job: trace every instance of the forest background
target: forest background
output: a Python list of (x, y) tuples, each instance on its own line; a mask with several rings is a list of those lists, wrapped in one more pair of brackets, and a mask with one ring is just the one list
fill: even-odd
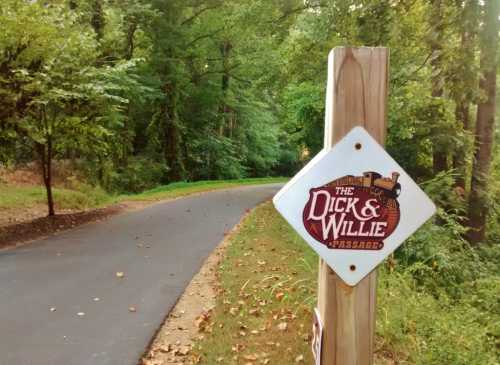
[(439, 207), (436, 218), (427, 224), (380, 269), (381, 310), (391, 312), (393, 321), (379, 321), (377, 331), (390, 351), (406, 353), (410, 363), (435, 364), (498, 364), (500, 333), (498, 293), (500, 289), (500, 143), (498, 83), (499, 63), (499, 1), (493, 0), (117, 0), (2, 0), (0, 4), (0, 214), (5, 207), (11, 215), (34, 192), (5, 178), (25, 169), (35, 171), (51, 217), (64, 201), (63, 188), (98, 202), (115, 195), (138, 193), (172, 183), (292, 175), (323, 147), (327, 54), (335, 46), (385, 46), (391, 49), (387, 150), (426, 191)]
[(353, 0), (349, 1), (296, 0), (256, 1), (192, 0), (51, 0), (4, 0), (0, 6), (0, 161), (5, 168), (35, 162), (48, 192), (49, 213), (54, 215), (53, 175), (64, 162), (78, 175), (78, 180), (112, 193), (137, 192), (171, 182), (270, 176), (290, 176), (322, 147), (327, 53), (335, 46), (386, 46), (391, 48), (388, 150), (417, 181), (440, 180), (437, 202), (445, 211), (459, 216), (471, 242), (499, 239), (500, 155), (498, 151), (499, 128), (495, 123), (498, 113), (497, 83), (499, 30), (498, 1)]
[(343, 45), (388, 46), (391, 50), (388, 150), (417, 181), (440, 180), (437, 202), (447, 213), (455, 214), (466, 229), (470, 243), (499, 239), (500, 156), (498, 146), (496, 78), (498, 72), (499, 14), (498, 1), (315, 1), (309, 0), (251, 1), (196, 0), (190, 1), (120, 0), (75, 0), (43, 1), (5, 0), (0, 7), (2, 30), (0, 37), (0, 160), (5, 168), (36, 162), (46, 188), (50, 215), (55, 214), (51, 180), (58, 162), (67, 162), (84, 182), (111, 192), (137, 192), (170, 182), (269, 176), (289, 176), (322, 148), (326, 56), (332, 47)]

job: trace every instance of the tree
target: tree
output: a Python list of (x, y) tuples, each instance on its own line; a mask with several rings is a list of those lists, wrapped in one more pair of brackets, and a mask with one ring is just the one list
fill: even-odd
[(443, 46), (445, 42), (445, 5), (443, 0), (437, 0), (431, 2), (430, 8), (429, 33), (428, 37), (431, 54), (432, 80), (432, 86), (431, 95), (433, 99), (433, 109), (437, 111), (434, 116), (437, 120), (433, 121), (433, 141), (433, 169), (435, 175), (448, 169), (448, 151), (441, 137), (440, 120), (444, 118), (441, 112), (443, 106), (441, 103), (444, 91), (444, 82), (443, 78), (444, 68), (444, 51)]
[(453, 99), (455, 104), (455, 112), (456, 126), (458, 131), (462, 131), (463, 135), (453, 153), (453, 167), (457, 175), (455, 186), (465, 193), (468, 165), (470, 152), (469, 143), (469, 137), (472, 125), (470, 118), (471, 111), (470, 107), (477, 94), (477, 77), (476, 54), (477, 52), (476, 41), (478, 22), (478, 5), (476, 0), (468, 0), (466, 1), (457, 1), (455, 5), (455, 12), (453, 20), (454, 25), (459, 38), (453, 50), (453, 54), (451, 64), (447, 71), (447, 80), (450, 85), (450, 95)]
[(498, 63), (499, 25), (499, 10), (500, 5), (497, 0), (485, 0), (483, 7), (483, 23), (480, 35), (480, 64), (481, 70), (480, 89), (484, 94), (478, 104), (476, 120), (473, 169), (471, 180), (471, 189), (469, 199), (469, 206), (468, 223), (470, 228), (468, 238), (470, 242), (477, 243), (483, 240), (485, 236), (486, 224), (489, 208), (488, 182), (492, 157), (495, 119), (496, 77)]
[(74, 17), (67, 13), (62, 5), (43, 6), (37, 3), (25, 3), (16, 9), (18, 17), (11, 21), (29, 31), (29, 42), (23, 43), (25, 37), (14, 32), (5, 34), (2, 40), (15, 49), (23, 50), (13, 59), (7, 60), (3, 65), (7, 88), (12, 87), (16, 94), (10, 109), (1, 120), (2, 129), (9, 131), (8, 137), (12, 140), (21, 140), (31, 148), (39, 163), (43, 181), (46, 188), (49, 217), (55, 214), (54, 199), (52, 189), (53, 158), (67, 156), (68, 153), (79, 154), (102, 152), (107, 148), (106, 141), (118, 119), (112, 116), (128, 101), (119, 95), (124, 89), (123, 85), (130, 81), (126, 76), (134, 65), (133, 62), (98, 68), (92, 66), (98, 57), (97, 45), (92, 33), (76, 22)]

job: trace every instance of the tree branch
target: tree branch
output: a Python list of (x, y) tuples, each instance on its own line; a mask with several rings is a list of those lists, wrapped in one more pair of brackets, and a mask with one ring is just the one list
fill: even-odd
[(187, 44), (186, 48), (188, 48), (192, 46), (199, 41), (206, 38), (210, 38), (224, 30), (226, 28), (221, 28), (214, 31), (214, 32), (202, 35), (199, 36), (195, 38), (190, 42)]
[(280, 22), (292, 15), (307, 10), (317, 9), (322, 8), (326, 6), (325, 4), (318, 4), (316, 5), (306, 5), (293, 9), (290, 10), (284, 13), (277, 19), (269, 21), (269, 23)]
[(221, 6), (221, 5), (219, 2), (218, 4), (210, 6), (207, 6), (196, 12), (194, 14), (183, 21), (181, 22), (181, 26), (183, 26), (190, 23), (198, 17), (207, 11), (215, 9)]
[(433, 54), (433, 52), (430, 52), (425, 59), (421, 65), (416, 69), (405, 79), (398, 85), (394, 85), (397, 87), (402, 87), (411, 80), (412, 76), (418, 73), (427, 63)]

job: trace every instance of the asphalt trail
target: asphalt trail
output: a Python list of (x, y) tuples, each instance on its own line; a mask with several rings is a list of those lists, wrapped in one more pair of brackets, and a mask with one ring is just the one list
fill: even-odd
[[(223, 238), (225, 233), (238, 223), (246, 210), (271, 197), (281, 187), (280, 183), (217, 191), (157, 204), (140, 211), (119, 215), (104, 222), (86, 225), (33, 243), (24, 247), (0, 252), (0, 365), (136, 365), (154, 334), (204, 260)], [(124, 278), (116, 278), (116, 272), (124, 272)], [(129, 306), (137, 307), (137, 313), (129, 312)]]

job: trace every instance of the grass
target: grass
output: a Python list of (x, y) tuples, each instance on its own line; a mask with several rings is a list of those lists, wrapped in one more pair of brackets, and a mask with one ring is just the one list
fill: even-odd
[(196, 345), (196, 350), (202, 357), (201, 364), (242, 364), (251, 363), (274, 364), (293, 364), (300, 359), (306, 364), (313, 363), (310, 348), (311, 309), (315, 299), (315, 285), (317, 257), (287, 225), (277, 215), (270, 203), (266, 203), (249, 214), (236, 234), (230, 238), (230, 245), (219, 271), (221, 290), (213, 315), (212, 332)]
[[(317, 257), (307, 245), (300, 239), (276, 212), (269, 202), (252, 211), (246, 218), (238, 231), (230, 237), (230, 244), (218, 271), (221, 287), (216, 306), (213, 312), (211, 330), (196, 343), (195, 351), (201, 358), (201, 364), (294, 364), (303, 357), (303, 364), (312, 364), (309, 335), (311, 326), (312, 310), (316, 300)], [(379, 269), (377, 329), (375, 365), (443, 365), (498, 365), (500, 315), (498, 297), (500, 282), (497, 269), (491, 267), (491, 276), (465, 285), (462, 299), (450, 298), (443, 290), (439, 296), (436, 291), (418, 284), (412, 275), (413, 267), (400, 267), (395, 269), (382, 265)], [(286, 329), (280, 328), (281, 323), (286, 323)]]
[(214, 180), (191, 182), (179, 182), (161, 186), (138, 194), (122, 195), (118, 198), (121, 200), (152, 200), (150, 201), (181, 197), (195, 193), (203, 192), (217, 189), (221, 189), (247, 185), (286, 182), (289, 179), (287, 178), (280, 177), (276, 178), (258, 178), (229, 180)]
[[(57, 209), (75, 209), (77, 210), (97, 207), (114, 202), (114, 199), (101, 189), (85, 186), (79, 190), (75, 190), (58, 188), (53, 189), (54, 198)], [(46, 191), (44, 187), (40, 186), (22, 186), (0, 185), (0, 210), (5, 209), (16, 209), (23, 208), (27, 209), (36, 205), (46, 205)]]
[[(151, 201), (175, 198), (195, 193), (246, 185), (283, 182), (287, 180), (286, 178), (257, 178), (253, 179), (227, 180), (214, 181), (180, 182), (162, 186), (144, 192), (139, 194), (135, 194), (115, 196), (109, 194), (100, 188), (92, 187), (85, 184), (76, 184), (75, 189), (53, 188), (55, 205), (57, 209), (67, 209), (80, 210), (100, 207), (118, 202), (134, 200), (147, 201)], [(16, 186), (0, 184), (0, 210), (7, 210), (22, 208), (29, 208), (36, 205), (42, 205), (46, 204), (46, 192), (44, 187), (40, 186)]]

